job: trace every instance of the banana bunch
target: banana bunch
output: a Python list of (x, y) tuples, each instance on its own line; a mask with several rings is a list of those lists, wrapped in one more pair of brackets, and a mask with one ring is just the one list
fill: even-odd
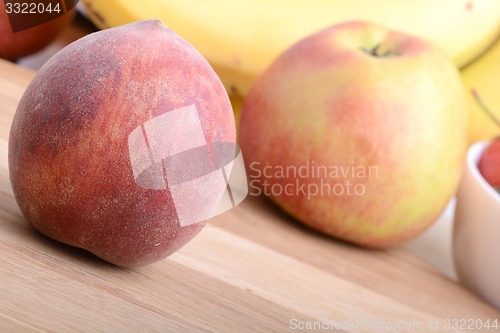
[[(468, 107), (468, 124), (469, 142), (472, 143), (481, 140), (490, 139), (500, 135), (500, 129), (481, 107), (481, 102), (485, 105), (498, 120), (500, 120), (500, 37), (491, 48), (479, 58), (461, 70), (462, 81), (466, 90)], [(481, 100), (477, 100), (473, 95), (473, 89)]]
[(101, 29), (117, 26), (139, 20), (157, 18), (193, 45), (206, 57), (220, 77), (230, 94), (245, 96), (255, 78), (283, 51), (302, 38), (328, 26), (348, 20), (365, 20), (428, 39), (436, 43), (450, 55), (458, 66), (464, 66), (486, 49), (494, 40), (500, 29), (500, 0), (314, 0), (274, 0), (142, 0), (82, 0), (90, 19)]

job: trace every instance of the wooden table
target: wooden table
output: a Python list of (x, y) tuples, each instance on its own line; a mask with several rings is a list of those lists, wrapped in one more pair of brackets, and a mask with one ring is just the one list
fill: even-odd
[[(326, 331), (337, 326), (348, 332), (453, 332), (445, 326), (448, 319), (469, 319), (492, 320), (500, 318), (500, 313), (469, 292), (402, 248), (376, 251), (364, 250), (321, 235), (301, 226), (265, 200), (251, 197), (235, 209), (214, 219), (196, 238), (174, 255), (158, 263), (138, 269), (121, 269), (106, 263), (83, 251), (59, 244), (39, 234), (24, 219), (15, 202), (9, 182), (7, 154), (9, 127), (18, 102), (34, 73), (13, 64), (0, 60), (0, 332), (255, 332)], [(318, 325), (322, 321), (322, 329), (306, 329), (311, 325)]]

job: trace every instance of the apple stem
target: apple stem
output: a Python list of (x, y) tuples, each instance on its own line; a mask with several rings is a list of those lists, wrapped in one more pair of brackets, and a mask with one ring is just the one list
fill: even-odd
[(384, 53), (381, 53), (380, 50), (381, 45), (380, 43), (371, 49), (367, 48), (362, 48), (361, 50), (368, 54), (373, 56), (376, 57), (386, 57), (395, 55), (399, 55), (397, 53), (390, 50), (388, 50)]
[(379, 47), (380, 49), (381, 44), (377, 44), (371, 51), (371, 53), (370, 51), (371, 55), (376, 56), (376, 57), (380, 56), (379, 51)]
[(498, 127), (500, 127), (500, 121), (491, 111), (482, 100), (479, 95), (475, 89), (471, 89), (471, 92), (474, 98), (479, 105), (483, 110)]

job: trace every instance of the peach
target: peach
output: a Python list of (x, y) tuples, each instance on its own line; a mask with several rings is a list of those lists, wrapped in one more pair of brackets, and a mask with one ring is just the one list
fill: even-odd
[[(207, 210), (214, 210), (215, 200), (209, 198), (220, 196), (205, 189), (185, 191), (180, 178), (194, 176), (183, 173), (184, 168), (195, 172), (201, 155), (188, 155), (185, 151), (207, 147), (208, 158), (216, 164), (212, 146), (219, 142), (235, 143), (235, 123), (229, 99), (218, 77), (200, 53), (159, 21), (149, 20), (101, 31), (87, 36), (69, 45), (50, 59), (31, 82), (20, 102), (11, 127), (9, 146), (9, 165), (12, 187), (19, 206), (26, 219), (45, 235), (64, 243), (89, 250), (100, 258), (120, 266), (131, 267), (145, 265), (159, 260), (178, 250), (204, 227), (202, 220), (181, 224), (180, 212), (197, 217), (204, 216), (198, 206), (204, 206), (205, 200), (211, 201)], [(173, 186), (183, 201), (178, 205), (174, 204)], [(192, 192), (200, 197), (198, 205), (192, 205)], [(178, 173), (175, 182), (164, 175)], [(166, 157), (175, 155), (183, 157), (175, 161)]]

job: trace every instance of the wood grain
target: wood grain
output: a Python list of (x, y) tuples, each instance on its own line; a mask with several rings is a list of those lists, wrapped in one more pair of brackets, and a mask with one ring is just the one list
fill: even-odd
[[(427, 323), (438, 321), (440, 331), (444, 331), (444, 320), (453, 318), (498, 319), (500, 314), (471, 293), (401, 248), (379, 251), (364, 250), (321, 235), (303, 227), (261, 198), (250, 197), (235, 209), (214, 219), (195, 239), (177, 253), (158, 263), (138, 269), (121, 269), (106, 263), (83, 251), (57, 243), (39, 234), (25, 221), (14, 200), (8, 178), (7, 147), (10, 124), (18, 102), (34, 73), (7, 62), (0, 62), (0, 332), (264, 332), (315, 331), (295, 329), (295, 324), (318, 321), (343, 322), (345, 332), (432, 332)], [(397, 326), (403, 323), (408, 325), (407, 329)], [(382, 330), (372, 325), (386, 325)]]

